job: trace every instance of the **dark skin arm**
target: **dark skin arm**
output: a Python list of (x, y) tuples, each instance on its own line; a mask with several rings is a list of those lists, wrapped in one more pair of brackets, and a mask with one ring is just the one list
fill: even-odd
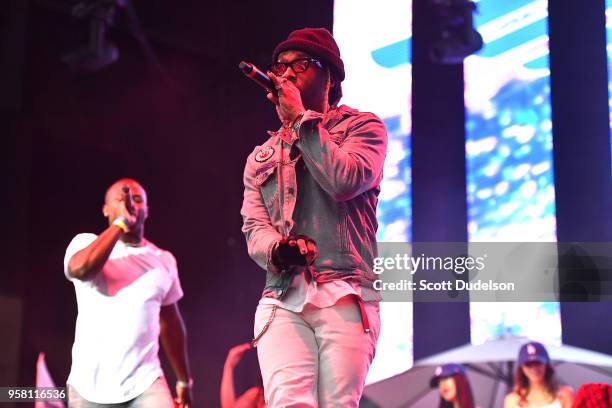
[(68, 271), (71, 277), (81, 280), (89, 279), (99, 273), (108, 259), (117, 241), (123, 236), (124, 232), (121, 228), (115, 225), (110, 225), (107, 229), (100, 234), (90, 245), (74, 254), (68, 262)]
[[(162, 346), (178, 380), (183, 382), (188, 383), (191, 375), (187, 357), (187, 338), (186, 329), (177, 304), (174, 303), (170, 305), (162, 306), (160, 310), (160, 338)], [(183, 408), (191, 408), (193, 399), (191, 388), (176, 386), (178, 407)]]
[[(125, 233), (119, 226), (110, 224), (108, 228), (101, 233), (92, 243), (72, 256), (68, 263), (68, 272), (71, 277), (81, 280), (89, 279), (99, 273), (108, 259), (117, 241), (121, 239)], [(120, 202), (118, 207), (119, 215), (125, 219), (128, 227), (131, 229), (137, 221), (137, 217), (130, 214), (126, 206), (124, 197)]]

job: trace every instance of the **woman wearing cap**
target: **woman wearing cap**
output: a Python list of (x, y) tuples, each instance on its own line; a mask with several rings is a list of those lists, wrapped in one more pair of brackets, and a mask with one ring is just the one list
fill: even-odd
[(521, 347), (518, 357), (518, 365), (515, 372), (514, 385), (513, 391), (505, 397), (504, 408), (530, 407), (547, 408), (571, 408), (573, 400), (573, 393), (572, 388), (557, 384), (548, 353), (543, 345), (537, 342), (528, 342)]
[(437, 368), (434, 376), (431, 380), (430, 384), (432, 388), (438, 388), (440, 396), (439, 408), (475, 408), (472, 391), (468, 380), (466, 376), (465, 368), (459, 364), (446, 364)]

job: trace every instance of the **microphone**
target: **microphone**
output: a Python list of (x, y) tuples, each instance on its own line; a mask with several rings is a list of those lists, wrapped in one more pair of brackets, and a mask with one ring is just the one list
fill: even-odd
[(269, 92), (274, 93), (272, 94), (277, 95), (277, 90), (276, 90), (272, 81), (266, 74), (257, 68), (254, 64), (243, 61), (240, 61), (239, 68), (244, 74)]
[(125, 195), (125, 202), (126, 208), (131, 215), (135, 214), (134, 213), (134, 209), (132, 203), (132, 196), (128, 185), (124, 184), (122, 187), (122, 190)]

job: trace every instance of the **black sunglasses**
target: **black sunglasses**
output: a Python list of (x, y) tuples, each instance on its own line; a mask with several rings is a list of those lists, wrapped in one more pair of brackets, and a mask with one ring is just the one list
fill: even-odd
[(273, 63), (270, 67), (270, 71), (277, 76), (282, 76), (286, 71), (290, 66), (295, 73), (301, 73), (307, 70), (311, 62), (318, 67), (321, 68), (323, 67), (320, 61), (316, 59), (308, 57), (303, 58), (299, 58), (287, 63), (279, 62)]

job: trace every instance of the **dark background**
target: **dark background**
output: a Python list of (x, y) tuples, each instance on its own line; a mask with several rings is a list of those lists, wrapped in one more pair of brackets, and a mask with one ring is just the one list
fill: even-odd
[[(105, 69), (89, 75), (73, 75), (59, 58), (87, 41), (87, 23), (70, 18), (71, 1), (11, 1), (2, 13), (2, 41), (2, 133), (7, 160), (2, 161), (8, 202), (3, 223), (6, 265), (2, 267), (1, 293), (22, 299), (23, 312), (20, 336), (17, 384), (33, 385), (36, 354), (45, 350), (49, 369), (57, 384), (63, 384), (69, 372), (76, 311), (73, 285), (62, 276), (64, 249), (77, 232), (101, 232), (106, 226), (101, 210), (105, 189), (119, 177), (134, 177), (148, 190), (150, 207), (146, 236), (176, 255), (185, 296), (179, 303), (186, 323), (198, 407), (217, 407), (221, 372), (226, 353), (231, 346), (252, 339), (253, 316), (266, 274), (249, 259), (241, 229), (242, 171), (248, 153), (267, 138), (265, 130), (278, 128), (276, 113), (261, 89), (243, 77), (236, 65), (244, 59), (265, 67), (270, 61), (272, 50), (291, 30), (303, 26), (324, 26), (332, 30), (332, 1), (310, 1), (303, 7), (282, 2), (214, 1), (134, 1), (135, 8), (163, 68), (163, 73), (149, 62), (119, 13), (109, 36), (121, 51), (119, 61)], [(256, 384), (257, 378), (256, 358), (253, 352), (237, 370), (237, 390)], [(166, 370), (173, 386), (172, 370)]]
[[(2, 233), (0, 281), (0, 371), (1, 385), (33, 385), (37, 352), (46, 352), (48, 366), (57, 384), (63, 384), (69, 373), (76, 309), (73, 285), (62, 276), (63, 251), (75, 233), (103, 231), (106, 223), (100, 212), (105, 188), (119, 177), (138, 178), (149, 192), (150, 212), (146, 237), (176, 254), (185, 295), (180, 304), (188, 329), (191, 364), (196, 383), (195, 392), (198, 407), (216, 407), (222, 366), (228, 348), (251, 338), (253, 314), (264, 282), (264, 273), (248, 258), (241, 228), (242, 170), (247, 154), (267, 137), (265, 130), (278, 127), (277, 116), (261, 90), (243, 77), (236, 67), (242, 58), (266, 67), (274, 47), (293, 29), (309, 26), (332, 28), (332, 0), (250, 2), (134, 0), (135, 8), (162, 68), (150, 63), (120, 14), (110, 36), (122, 53), (117, 63), (91, 75), (73, 75), (59, 58), (87, 41), (87, 24), (70, 18), (71, 0), (5, 0), (0, 10), (0, 104)], [(551, 67), (555, 173), (559, 241), (612, 241), (609, 212), (612, 204), (603, 0), (550, 3)], [(415, 241), (462, 240), (466, 237), (462, 66), (433, 66), (426, 57), (426, 49), (434, 33), (425, 0), (414, 1), (413, 78), (413, 236)], [(470, 340), (468, 304), (415, 304), (415, 358), (423, 357)], [(612, 354), (612, 328), (600, 320), (611, 311), (608, 303), (562, 304), (563, 340), (568, 343)], [(237, 369), (238, 392), (257, 383), (257, 366), (253, 352)], [(431, 206), (431, 202), (445, 202), (443, 207)]]

